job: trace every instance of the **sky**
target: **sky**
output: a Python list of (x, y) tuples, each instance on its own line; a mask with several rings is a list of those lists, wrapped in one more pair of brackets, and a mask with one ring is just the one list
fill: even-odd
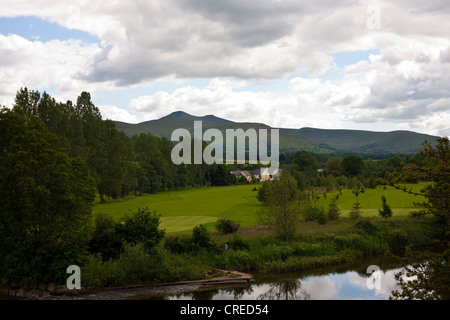
[(311, 127), (329, 129), (359, 129), (377, 131), (408, 130), (442, 136), (450, 134), (450, 0), (350, 1), (321, 0), (315, 1), (285, 0), (234, 0), (220, 1), (198, 0), (78, 0), (0, 0), (0, 105), (12, 107), (16, 92), (22, 87), (49, 93), (58, 101), (76, 100), (82, 91), (88, 91), (105, 119), (136, 123), (160, 118), (174, 111), (183, 111), (198, 116), (211, 114), (237, 122), (260, 122), (274, 127), (293, 128)]

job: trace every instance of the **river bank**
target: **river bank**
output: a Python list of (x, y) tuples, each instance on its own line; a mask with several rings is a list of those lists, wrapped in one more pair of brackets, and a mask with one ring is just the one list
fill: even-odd
[(211, 290), (211, 288), (232, 287), (247, 285), (253, 279), (253, 275), (242, 272), (216, 269), (205, 272), (208, 279), (155, 284), (151, 284), (133, 285), (121, 287), (113, 287), (100, 289), (84, 288), (76, 290), (64, 289), (60, 289), (50, 295), (40, 298), (40, 300), (111, 300), (133, 298), (141, 296), (150, 296), (154, 297), (181, 294), (187, 292), (194, 292), (204, 290)]

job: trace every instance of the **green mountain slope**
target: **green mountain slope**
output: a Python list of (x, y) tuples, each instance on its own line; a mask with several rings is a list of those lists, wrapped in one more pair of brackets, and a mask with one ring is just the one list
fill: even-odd
[[(336, 130), (308, 128), (294, 129), (279, 128), (280, 152), (303, 150), (316, 153), (326, 154), (337, 152), (369, 153), (374, 154), (407, 153), (415, 153), (420, 150), (424, 141), (434, 142), (437, 137), (409, 131), (377, 132), (358, 130)], [(129, 136), (143, 132), (170, 139), (172, 132), (176, 129), (181, 128), (188, 129), (193, 135), (194, 121), (202, 121), (203, 131), (212, 128), (220, 129), (225, 139), (225, 129), (241, 129), (246, 130), (252, 128), (256, 130), (267, 129), (269, 134), (271, 127), (260, 123), (238, 123), (210, 115), (199, 117), (184, 112), (178, 111), (159, 119), (133, 124), (116, 121), (116, 128), (123, 131)]]

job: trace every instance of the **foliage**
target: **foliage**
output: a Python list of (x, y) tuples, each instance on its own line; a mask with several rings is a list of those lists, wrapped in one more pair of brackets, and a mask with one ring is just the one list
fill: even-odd
[(337, 220), (339, 217), (341, 213), (341, 211), (337, 204), (337, 202), (336, 198), (333, 198), (329, 204), (328, 215), (329, 220)]
[(192, 244), (191, 237), (185, 236), (174, 236), (172, 237), (166, 237), (164, 240), (164, 248), (169, 251), (173, 253), (179, 254), (187, 252), (190, 252), (192, 249), (191, 242)]
[(218, 220), (217, 221), (215, 226), (218, 231), (223, 234), (228, 234), (237, 232), (240, 226), (240, 224), (234, 221), (229, 219), (222, 218)]
[(391, 208), (386, 202), (386, 198), (384, 195), (381, 197), (382, 201), (382, 209), (379, 209), (379, 215), (384, 218), (386, 218), (391, 217), (393, 213)]
[(344, 174), (348, 176), (355, 176), (359, 175), (362, 171), (364, 166), (363, 161), (361, 157), (356, 155), (350, 155), (343, 158), (343, 159), (341, 164), (343, 169)]
[(164, 238), (165, 230), (159, 229), (160, 221), (161, 223), (160, 216), (155, 213), (157, 212), (151, 212), (148, 207), (143, 208), (138, 208), (129, 215), (124, 217), (119, 231), (123, 236), (124, 241), (133, 244), (135, 244), (139, 242), (143, 244), (145, 248), (148, 252), (152, 249)]
[(361, 217), (362, 216), (362, 212), (361, 207), (359, 201), (359, 194), (361, 193), (361, 189), (360, 188), (356, 188), (353, 190), (352, 191), (356, 198), (356, 201), (350, 211), (349, 216), (352, 219), (357, 219)]
[(217, 248), (214, 240), (211, 235), (207, 230), (206, 226), (202, 224), (199, 225), (194, 227), (192, 233), (192, 244), (194, 248), (213, 249)]
[(270, 187), (270, 181), (268, 180), (261, 183), (259, 189), (258, 187), (257, 200), (263, 203), (267, 202), (267, 199)]
[(234, 233), (230, 240), (227, 243), (230, 249), (235, 250), (248, 250), (250, 249), (250, 245), (245, 241), (239, 233)]
[[(429, 143), (425, 142), (423, 149), (419, 153), (423, 158), (420, 164), (411, 163), (405, 166), (402, 172), (395, 172), (390, 175), (388, 183), (399, 189), (411, 194), (420, 195), (425, 197), (427, 201), (417, 204), (424, 208), (419, 212), (422, 214), (431, 214), (442, 217), (446, 222), (448, 227), (450, 224), (450, 156), (449, 141), (448, 137), (437, 138), (437, 142), (434, 147)], [(433, 182), (428, 184), (419, 192), (414, 192), (412, 189), (401, 184), (403, 182), (413, 180), (427, 180)]]
[(89, 243), (89, 248), (90, 252), (95, 253), (99, 253), (104, 261), (118, 258), (123, 248), (123, 235), (117, 230), (121, 228), (118, 223), (109, 215), (100, 213), (95, 216), (94, 223), (94, 228), (92, 237)]
[(323, 207), (317, 207), (318, 209), (317, 215), (316, 216), (318, 224), (322, 225), (327, 223), (328, 221), (328, 216)]
[(364, 219), (360, 219), (356, 222), (355, 227), (356, 228), (357, 228), (364, 232), (363, 233), (371, 235), (374, 235), (378, 230), (378, 228), (373, 224), (371, 220), (367, 218), (362, 218)]
[(192, 280), (198, 278), (201, 273), (198, 266), (187, 259), (168, 253), (160, 246), (155, 247), (150, 253), (140, 242), (135, 244), (125, 244), (123, 252), (118, 259), (103, 261), (101, 257), (97, 255), (90, 255), (83, 267), (83, 286), (102, 288), (102, 287), (123, 286), (132, 284), (155, 283), (185, 280)]
[(43, 281), (54, 282), (63, 280), (67, 266), (81, 262), (86, 253), (86, 246), (89, 239), (88, 224), (90, 220), (95, 191), (95, 185), (86, 166), (80, 158), (71, 158), (61, 146), (59, 138), (47, 130), (40, 119), (33, 115), (27, 116), (19, 107), (12, 110), (4, 109), (0, 111), (0, 181), (0, 255), (2, 259), (0, 266), (0, 274), (12, 280), (24, 282), (38, 282)]
[(270, 189), (267, 196), (267, 200), (265, 204), (258, 212), (258, 218), (261, 223), (275, 228), (276, 232), (287, 241), (291, 239), (297, 228), (298, 220), (301, 213), (299, 209), (298, 202), (299, 195), (296, 182), (294, 178), (288, 175), (282, 174), (280, 179), (272, 181), (270, 185)]
[(442, 254), (431, 254), (427, 253), (428, 256), (424, 257), (424, 254), (417, 254), (408, 253), (409, 257), (415, 255), (414, 259), (420, 259), (421, 262), (411, 264), (406, 267), (400, 272), (395, 275), (397, 281), (401, 288), (401, 290), (392, 291), (390, 299), (399, 300), (450, 300), (450, 267), (449, 263), (450, 253), (448, 249)]

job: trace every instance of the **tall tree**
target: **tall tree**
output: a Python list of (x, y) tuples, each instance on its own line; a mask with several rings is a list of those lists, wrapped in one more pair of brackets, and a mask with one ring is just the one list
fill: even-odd
[(345, 157), (344, 157), (341, 164), (345, 175), (350, 176), (355, 176), (359, 175), (362, 171), (364, 164), (362, 158), (356, 155), (350, 155)]
[[(382, 183), (388, 183), (399, 189), (411, 194), (420, 195), (424, 196), (427, 200), (420, 204), (422, 208), (418, 213), (422, 215), (430, 214), (441, 218), (443, 228), (446, 231), (447, 237), (450, 232), (450, 158), (449, 140), (448, 137), (439, 137), (436, 141), (435, 147), (426, 141), (423, 145), (423, 149), (419, 153), (420, 157), (420, 161), (413, 163), (404, 166), (402, 172), (396, 172), (390, 175), (388, 182), (384, 181)], [(449, 288), (450, 281), (449, 262), (450, 251), (448, 248), (442, 253), (434, 253), (431, 257), (427, 257), (427, 263), (416, 263), (412, 265), (396, 275), (399, 284), (403, 292), (393, 291), (392, 299), (449, 299), (450, 295)], [(411, 187), (404, 186), (402, 182), (411, 180), (422, 181), (430, 181), (420, 192), (413, 191)], [(405, 276), (417, 276), (417, 281), (403, 281), (402, 277)], [(414, 257), (421, 261), (421, 257)]]
[(80, 263), (85, 252), (89, 236), (88, 227), (95, 191), (95, 186), (88, 169), (81, 159), (69, 157), (67, 153), (61, 146), (58, 137), (47, 130), (40, 119), (34, 116), (27, 116), (20, 107), (16, 107), (12, 110), (4, 109), (0, 111), (0, 181), (0, 255), (2, 259), (0, 266), (0, 275), (12, 280), (24, 282), (58, 282), (64, 279), (67, 266)]
[[(384, 182), (392, 185), (396, 188), (412, 194), (425, 196), (426, 201), (418, 204), (423, 208), (418, 212), (423, 215), (430, 214), (443, 218), (447, 226), (450, 226), (450, 160), (449, 137), (439, 137), (436, 141), (436, 145), (434, 146), (427, 142), (423, 143), (423, 148), (419, 153), (423, 158), (420, 165), (412, 163), (404, 166), (402, 172), (396, 172), (390, 175), (389, 180)], [(425, 187), (418, 192), (413, 191), (410, 186), (406, 186), (402, 183), (410, 180), (421, 181), (430, 181)]]
[(258, 212), (258, 218), (261, 223), (274, 227), (277, 233), (287, 241), (290, 241), (294, 235), (298, 225), (298, 220), (301, 214), (298, 202), (299, 198), (299, 193), (296, 181), (291, 175), (282, 174), (279, 180), (275, 180), (270, 183), (270, 187), (267, 193), (266, 200), (264, 204)]

